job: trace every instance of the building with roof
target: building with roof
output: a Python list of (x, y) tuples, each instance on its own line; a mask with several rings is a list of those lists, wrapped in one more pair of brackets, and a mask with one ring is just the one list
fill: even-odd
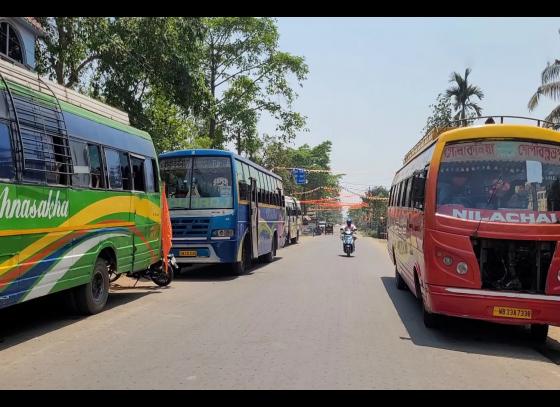
[(46, 35), (46, 32), (36, 18), (32, 17), (0, 17), (0, 58), (27, 68), (34, 71), (36, 65), (35, 56), (35, 50), (37, 39)]

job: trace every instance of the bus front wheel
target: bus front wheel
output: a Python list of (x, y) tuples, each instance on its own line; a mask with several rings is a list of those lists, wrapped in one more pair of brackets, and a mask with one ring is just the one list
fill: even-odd
[(100, 257), (96, 261), (90, 282), (84, 285), (79, 286), (75, 288), (75, 303), (79, 313), (85, 315), (91, 315), (99, 313), (105, 306), (107, 301), (109, 290), (109, 262), (105, 259)]
[(230, 264), (232, 274), (237, 276), (245, 274), (249, 267), (251, 263), (250, 254), (250, 244), (249, 239), (245, 238), (243, 242), (241, 257), (241, 261)]
[(299, 241), (299, 231), (298, 231), (296, 237), (292, 238), (291, 239), (291, 244), (297, 244)]

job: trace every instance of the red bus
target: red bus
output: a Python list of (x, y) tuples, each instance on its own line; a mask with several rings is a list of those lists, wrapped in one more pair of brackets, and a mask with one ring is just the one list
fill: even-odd
[(537, 125), (504, 124), (504, 120), (513, 116), (500, 116), (497, 124), (474, 125), (436, 130), (429, 133), (406, 155), (403, 167), (397, 171), (391, 187), (388, 214), (388, 252), (395, 266), (396, 285), (400, 289), (409, 288), (422, 304), (424, 324), (430, 328), (441, 325), (441, 315), (479, 319), (501, 323), (530, 325), (533, 339), (543, 341), (547, 339), (549, 325), (560, 326), (560, 193), (560, 133), (550, 127), (554, 124), (535, 120)]

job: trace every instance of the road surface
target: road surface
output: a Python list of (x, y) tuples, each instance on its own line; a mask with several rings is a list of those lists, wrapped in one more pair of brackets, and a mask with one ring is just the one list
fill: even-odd
[(300, 244), (281, 249), (275, 262), (258, 267), (249, 274), (236, 278), (223, 275), (218, 268), (197, 269), (177, 278), (168, 289), (161, 289), (146, 281), (132, 287), (134, 280), (118, 279), (105, 312), (88, 318), (75, 317), (65, 311), (57, 298), (44, 298), (0, 311), (0, 388), (123, 389), (359, 389), (400, 388), (404, 389), (453, 388), (486, 389), (560, 388), (560, 336), (558, 328), (552, 328), (546, 348), (539, 350), (532, 347), (525, 329), (451, 318), (443, 331), (430, 331), (423, 326), (420, 309), (411, 293), (396, 290), (384, 242), (369, 238), (359, 238), (355, 258), (342, 257), (340, 240), (335, 236), (304, 237)]

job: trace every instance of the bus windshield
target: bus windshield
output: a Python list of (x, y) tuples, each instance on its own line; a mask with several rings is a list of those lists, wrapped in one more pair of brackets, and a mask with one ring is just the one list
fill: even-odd
[(232, 176), (231, 161), (229, 157), (218, 157), (197, 156), (193, 157), (183, 157), (162, 159), (160, 163), (162, 178), (167, 187), (167, 194), (170, 209), (228, 209), (233, 207)]
[(444, 149), (437, 184), (437, 202), (436, 211), (441, 214), (469, 220), (516, 223), (557, 223), (560, 218), (560, 145), (547, 143), (523, 141), (496, 140), (480, 142), (463, 142), (448, 144)]

